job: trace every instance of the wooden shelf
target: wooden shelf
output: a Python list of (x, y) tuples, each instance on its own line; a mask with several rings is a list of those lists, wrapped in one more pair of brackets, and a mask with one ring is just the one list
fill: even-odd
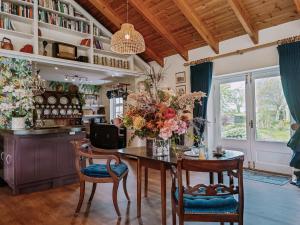
[(34, 4), (30, 2), (19, 0), (6, 0), (3, 2), (9, 2), (16, 3), (20, 5), (31, 6), (32, 8)]
[(31, 39), (33, 38), (33, 34), (30, 34), (17, 31), (13, 30), (9, 30), (0, 28), (0, 32), (1, 34), (5, 34), (15, 36), (20, 38)]
[(49, 12), (54, 13), (56, 14), (64, 17), (67, 18), (74, 20), (81, 21), (88, 23), (89, 23), (89, 20), (85, 19), (87, 18), (73, 16), (65, 13), (59, 12), (59, 11), (44, 7), (40, 6), (38, 6), (39, 9), (44, 10)]
[(61, 27), (57, 25), (52, 24), (43, 22), (41, 21), (39, 21), (39, 26), (43, 28), (53, 29), (54, 30), (62, 32), (71, 34), (80, 35), (82, 37), (88, 37), (89, 35), (89, 33), (85, 33), (78, 31), (67, 28)]
[(32, 18), (28, 18), (21, 16), (16, 15), (5, 12), (0, 11), (0, 15), (6, 16), (14, 20), (25, 23), (30, 24), (34, 23), (33, 22), (33, 19)]
[(51, 38), (42, 36), (43, 37), (39, 37), (39, 41), (46, 41), (50, 43), (58, 42), (67, 44), (71, 44), (75, 46), (79, 49), (86, 50), (90, 50), (90, 47), (85, 46), (77, 44), (75, 44), (63, 41), (56, 39)]

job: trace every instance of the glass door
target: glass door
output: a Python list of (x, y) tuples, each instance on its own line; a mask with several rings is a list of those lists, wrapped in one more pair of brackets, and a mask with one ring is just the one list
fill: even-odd
[(286, 144), (291, 136), (291, 132), (290, 128), (291, 120), (290, 113), (283, 93), (279, 71), (279, 68), (270, 70), (252, 73), (251, 84), (253, 110), (253, 117), (252, 115), (253, 125), (251, 130), (252, 142), (251, 147), (253, 167), (256, 169), (276, 172), (281, 173), (290, 173), (291, 171), (289, 164), (291, 156), (291, 151)]
[(290, 124), (291, 124), (290, 113), (282, 90), (281, 81), (278, 68), (273, 69), (269, 69), (243, 74), (225, 78), (217, 78), (215, 81), (216, 88), (214, 101), (216, 101), (215, 106), (217, 140), (215, 144), (220, 145), (226, 149), (238, 150), (245, 153), (245, 166), (255, 169), (283, 173), (291, 173), (289, 162), (292, 152), (286, 145), (291, 135)]
[(248, 166), (248, 161), (251, 162), (250, 141), (250, 131), (248, 125), (248, 118), (249, 118), (247, 109), (248, 105), (247, 90), (247, 76), (245, 75), (231, 77), (229, 78), (221, 79), (216, 81), (217, 88), (216, 89), (216, 95), (214, 99), (220, 104), (215, 104), (216, 114), (216, 125), (218, 137), (217, 144), (222, 145), (223, 148), (226, 149), (238, 150), (244, 152), (245, 156), (245, 166)]

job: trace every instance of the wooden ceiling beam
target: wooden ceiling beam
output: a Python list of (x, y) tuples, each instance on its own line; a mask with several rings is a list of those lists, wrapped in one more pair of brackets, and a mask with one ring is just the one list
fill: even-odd
[(294, 4), (295, 3), (298, 14), (300, 14), (300, 0), (294, 0)]
[[(112, 8), (108, 4), (101, 0), (89, 0), (89, 3), (93, 5), (96, 8), (110, 21), (119, 29), (124, 22), (122, 18), (120, 18)], [(150, 58), (154, 60), (160, 65), (163, 67), (164, 66), (164, 62), (163, 58), (156, 53), (151, 49), (148, 47), (146, 47), (145, 54), (149, 56)]]
[(142, 15), (147, 22), (166, 40), (170, 43), (171, 47), (172, 45), (176, 51), (187, 61), (188, 61), (188, 51), (175, 39), (173, 35), (160, 21), (156, 16), (152, 14), (150, 10), (146, 7), (142, 0), (129, 0), (130, 5), (141, 15)]
[(186, 0), (173, 0), (173, 1), (177, 6), (178, 8), (197, 31), (200, 35), (213, 50), (214, 52), (218, 54), (219, 52), (219, 44), (212, 35), (206, 27), (204, 23), (198, 16), (194, 10), (188, 4)]
[(234, 12), (236, 16), (249, 36), (254, 44), (258, 44), (258, 32), (254, 27), (250, 19), (250, 17), (247, 11), (244, 6), (240, 0), (227, 0), (231, 8)]

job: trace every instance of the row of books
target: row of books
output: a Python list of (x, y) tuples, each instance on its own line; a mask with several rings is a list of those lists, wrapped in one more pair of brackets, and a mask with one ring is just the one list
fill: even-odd
[(84, 18), (82, 14), (75, 10), (73, 6), (72, 5), (67, 3), (63, 1), (55, 0), (39, 0), (38, 4), (42, 7), (57, 11), (71, 16)]
[(102, 34), (102, 33), (101, 29), (95, 26), (93, 26), (93, 35), (96, 36), (101, 36)]
[(8, 2), (2, 2), (1, 5), (1, 11), (4, 12), (11, 14), (28, 18), (33, 18), (33, 8), (30, 6), (19, 5), (14, 3)]
[(94, 64), (102, 65), (106, 66), (119, 68), (126, 69), (130, 69), (129, 66), (129, 62), (128, 60), (124, 60), (112, 58), (104, 56), (96, 55), (94, 55)]
[(71, 20), (57, 14), (49, 12), (43, 10), (39, 10), (39, 21), (66, 28), (84, 33), (89, 33), (90, 31), (89, 24), (86, 23), (82, 21), (77, 21)]
[(0, 28), (10, 30), (15, 30), (15, 28), (12, 22), (9, 18), (2, 16), (0, 18)]

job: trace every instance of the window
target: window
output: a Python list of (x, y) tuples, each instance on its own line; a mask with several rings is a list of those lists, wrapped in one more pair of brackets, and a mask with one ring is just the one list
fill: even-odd
[(124, 116), (123, 115), (123, 98), (119, 97), (118, 98), (114, 98), (110, 99), (110, 120), (113, 120), (115, 118)]

